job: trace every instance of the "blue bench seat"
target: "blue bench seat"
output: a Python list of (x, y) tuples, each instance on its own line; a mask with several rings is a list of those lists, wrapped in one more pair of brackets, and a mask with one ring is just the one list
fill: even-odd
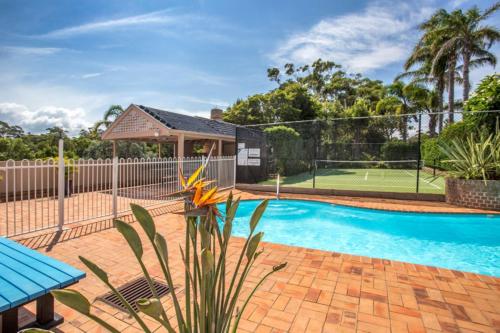
[[(13, 324), (14, 316), (17, 322), (17, 308), (29, 302), (42, 299), (52, 304), (44, 304), (45, 307), (50, 306), (53, 308), (53, 300), (50, 291), (54, 289), (63, 288), (73, 284), (85, 277), (85, 273), (69, 265), (26, 247), (6, 238), (0, 237), (0, 315), (2, 315), (2, 332), (7, 332), (14, 329), (9, 329)], [(43, 319), (47, 322), (47, 317)]]

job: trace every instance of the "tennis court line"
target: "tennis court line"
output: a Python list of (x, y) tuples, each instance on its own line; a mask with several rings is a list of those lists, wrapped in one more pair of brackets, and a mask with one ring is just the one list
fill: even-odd
[(365, 175), (364, 180), (367, 181), (368, 179), (368, 172), (369, 174), (368, 170)]
[[(436, 188), (441, 190), (442, 188), (437, 185), (432, 183), (428, 181), (424, 178), (420, 177), (420, 179), (424, 181), (426, 183)], [(413, 174), (406, 170), (404, 170), (406, 173), (413, 177), (415, 177), (417, 176)]]

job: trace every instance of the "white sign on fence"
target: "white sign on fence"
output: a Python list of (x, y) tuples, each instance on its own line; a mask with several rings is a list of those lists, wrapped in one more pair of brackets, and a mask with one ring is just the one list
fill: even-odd
[(249, 148), (248, 151), (248, 157), (256, 158), (260, 158), (260, 148)]
[(237, 164), (241, 166), (245, 166), (248, 165), (248, 149), (244, 148), (238, 150), (237, 160)]
[(247, 162), (247, 165), (250, 166), (260, 166), (260, 159), (249, 158)]

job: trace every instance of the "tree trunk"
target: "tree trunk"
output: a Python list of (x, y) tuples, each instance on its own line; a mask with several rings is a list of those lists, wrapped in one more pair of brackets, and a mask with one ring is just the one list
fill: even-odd
[(408, 129), (407, 125), (408, 121), (408, 116), (405, 115), (400, 117), (400, 130), (402, 138), (402, 140), (406, 142), (408, 138)]
[(463, 54), (463, 100), (464, 104), (468, 99), (469, 97), (470, 87), (469, 75), (470, 67), (470, 59), (471, 57), (470, 52), (466, 51)]
[(450, 59), (449, 72), (448, 89), (449, 87), (448, 94), (448, 112), (449, 110), (448, 124), (450, 124), (454, 123), (454, 98), (455, 100), (454, 94), (455, 76), (456, 64), (456, 60), (457, 59), (454, 58)]
[(429, 129), (429, 133), (430, 137), (434, 137), (436, 136), (436, 132), (437, 118), (438, 115), (434, 113), (433, 114), (431, 109), (430, 111), (429, 118), (429, 125), (428, 123)]
[(444, 78), (442, 75), (438, 80), (436, 90), (437, 88), (438, 98), (438, 114), (439, 112), (438, 119), (438, 132), (440, 133), (442, 132), (443, 124), (444, 100), (444, 96), (443, 98), (444, 92)]

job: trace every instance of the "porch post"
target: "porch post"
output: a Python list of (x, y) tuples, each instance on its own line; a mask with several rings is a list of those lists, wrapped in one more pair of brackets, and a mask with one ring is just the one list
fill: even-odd
[[(178, 135), (177, 140), (177, 150), (178, 164), (178, 168), (182, 173), (183, 171), (183, 166), (184, 160), (183, 162), (184, 156), (184, 134), (182, 133)], [(180, 188), (180, 183), (178, 184), (179, 188)], [(178, 177), (177, 177), (178, 179), (180, 178)]]
[[(220, 158), (219, 158), (215, 161), (217, 161), (217, 186), (221, 187), (225, 187), (226, 185), (222, 178), (226, 179), (225, 178), (222, 171), (223, 169), (221, 164), (225, 162)], [(221, 138), (220, 140), (219, 138), (218, 143), (217, 152), (217, 156), (221, 157), (223, 155), (222, 152), (222, 147), (223, 147)]]
[(179, 158), (183, 158), (184, 156), (184, 134), (182, 133), (180, 134), (179, 134), (177, 142), (178, 142), (177, 146), (177, 157)]

